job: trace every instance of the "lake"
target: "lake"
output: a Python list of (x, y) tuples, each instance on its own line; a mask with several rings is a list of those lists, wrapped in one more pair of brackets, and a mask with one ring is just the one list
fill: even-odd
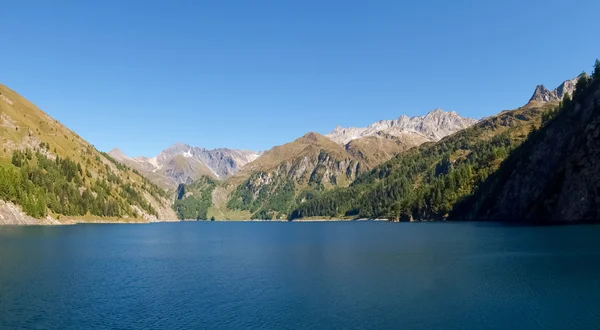
[(187, 222), (134, 225), (116, 224), (97, 224), (51, 227), (0, 227), (0, 329), (401, 329), (587, 329), (600, 327), (600, 225), (533, 227), (483, 223), (402, 223), (368, 222), (287, 223), (277, 222)]

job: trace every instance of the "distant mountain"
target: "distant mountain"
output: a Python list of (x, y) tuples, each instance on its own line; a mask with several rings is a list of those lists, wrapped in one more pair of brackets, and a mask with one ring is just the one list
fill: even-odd
[(164, 150), (155, 157), (150, 158), (144, 157), (136, 157), (132, 158), (126, 155), (118, 149), (114, 149), (109, 152), (110, 155), (121, 162), (135, 168), (141, 172), (154, 182), (164, 187), (173, 188), (182, 183), (190, 183), (204, 176), (219, 180), (224, 179), (238, 172), (243, 166), (257, 158), (261, 154), (257, 152), (244, 150), (237, 150), (222, 148), (210, 150), (204, 148), (194, 147), (181, 143), (177, 143), (172, 146)]
[(565, 94), (573, 95), (578, 78), (567, 80), (562, 83), (558, 87), (551, 91), (544, 87), (544, 85), (540, 85), (536, 86), (535, 90), (530, 100), (530, 101), (545, 102), (556, 102), (562, 100)]
[(177, 217), (171, 208), (171, 201), (167, 193), (134, 171), (117, 162), (107, 154), (97, 151), (93, 146), (18, 94), (5, 86), (0, 85), (0, 137), (2, 144), (0, 151), (0, 224), (54, 224), (93, 221), (133, 222), (163, 220), (172, 220)]
[(439, 140), (444, 137), (474, 124), (476, 120), (461, 117), (455, 112), (447, 112), (440, 109), (436, 109), (423, 116), (408, 117), (404, 115), (395, 120), (384, 120), (376, 122), (364, 128), (354, 127), (343, 128), (339, 126), (325, 136), (339, 144), (345, 145), (351, 141), (359, 138), (371, 136), (381, 133), (397, 137), (403, 140), (413, 140), (421, 142), (428, 141), (434, 142)]

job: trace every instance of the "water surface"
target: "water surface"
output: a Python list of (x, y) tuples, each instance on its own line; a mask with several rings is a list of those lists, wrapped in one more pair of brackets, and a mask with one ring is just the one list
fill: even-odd
[(182, 329), (186, 328), (259, 329), (485, 329), (581, 329), (598, 327), (600, 320), (600, 226), (521, 227), (475, 223), (415, 223), (353, 222), (314, 223), (251, 223), (193, 222), (138, 225), (82, 225), (55, 227), (0, 227), (0, 329)]

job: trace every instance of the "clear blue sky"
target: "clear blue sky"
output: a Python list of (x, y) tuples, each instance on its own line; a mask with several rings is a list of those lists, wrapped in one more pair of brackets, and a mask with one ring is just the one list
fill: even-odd
[(479, 0), (433, 1), (315, 1), (144, 1), (122, 0), (88, 1), (4, 1), (0, 7), (0, 83), (10, 86), (103, 151), (117, 146), (128, 154), (150, 156), (177, 141), (208, 148), (223, 147), (261, 150), (293, 140), (309, 131), (326, 133), (336, 126), (364, 126), (381, 119), (393, 119), (402, 114), (419, 115), (438, 107), (478, 118), (523, 105), (539, 83), (551, 88), (585, 70), (589, 72), (600, 51), (598, 39), (600, 0), (549, 1), (483, 1)]

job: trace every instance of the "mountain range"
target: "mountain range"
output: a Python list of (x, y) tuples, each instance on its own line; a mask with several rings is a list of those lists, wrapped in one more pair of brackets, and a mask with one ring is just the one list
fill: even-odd
[(97, 150), (89, 143), (7, 87), (0, 85), (0, 137), (4, 146), (0, 151), (0, 224), (53, 224), (85, 221), (98, 222), (132, 222), (183, 219), (244, 219), (353, 218), (360, 217), (399, 220), (434, 220), (453, 219), (536, 221), (594, 221), (600, 219), (600, 180), (598, 176), (600, 99), (600, 62), (597, 60), (592, 77), (584, 74), (565, 82), (551, 91), (539, 84), (526, 105), (514, 110), (506, 110), (478, 121), (438, 109), (421, 116), (378, 121), (366, 127), (336, 128), (326, 135), (310, 132), (291, 142), (260, 152), (222, 148), (210, 150), (177, 142), (154, 157), (129, 157), (116, 148), (106, 153)]
[(352, 127), (344, 128), (339, 126), (325, 136), (337, 143), (344, 145), (355, 139), (382, 134), (382, 133), (397, 137), (403, 140), (409, 141), (413, 141), (417, 144), (429, 141), (434, 142), (457, 131), (470, 126), (476, 122), (476, 120), (461, 117), (455, 112), (446, 112), (438, 108), (423, 116), (410, 117), (403, 115), (395, 120), (382, 120), (363, 128)]
[(136, 169), (158, 184), (166, 188), (174, 188), (181, 183), (189, 184), (203, 176), (219, 180), (224, 179), (238, 172), (243, 166), (259, 157), (261, 153), (252, 151), (222, 148), (209, 150), (204, 148), (194, 147), (181, 143), (177, 143), (160, 152), (157, 156), (151, 158), (143, 157), (129, 157), (118, 149), (111, 150), (108, 154), (119, 161)]
[[(344, 128), (338, 127), (324, 137), (341, 145), (349, 153), (343, 157), (360, 160), (370, 167), (378, 164), (390, 158), (397, 153), (426, 142), (434, 142), (447, 135), (469, 126), (476, 122), (474, 119), (460, 117), (456, 112), (446, 112), (440, 109), (436, 109), (423, 116), (412, 117), (402, 116), (396, 120), (382, 120), (363, 128)], [(204, 176), (217, 180), (225, 180), (241, 171), (245, 166), (258, 159), (264, 153), (255, 151), (221, 148), (210, 150), (181, 143), (176, 143), (153, 157), (129, 157), (116, 148), (107, 153), (119, 161), (136, 169), (160, 186), (169, 189), (174, 189), (179, 184), (189, 184)], [(250, 168), (261, 168), (267, 163), (263, 160), (250, 166)], [(276, 147), (275, 151), (270, 152), (270, 157), (281, 148)]]

